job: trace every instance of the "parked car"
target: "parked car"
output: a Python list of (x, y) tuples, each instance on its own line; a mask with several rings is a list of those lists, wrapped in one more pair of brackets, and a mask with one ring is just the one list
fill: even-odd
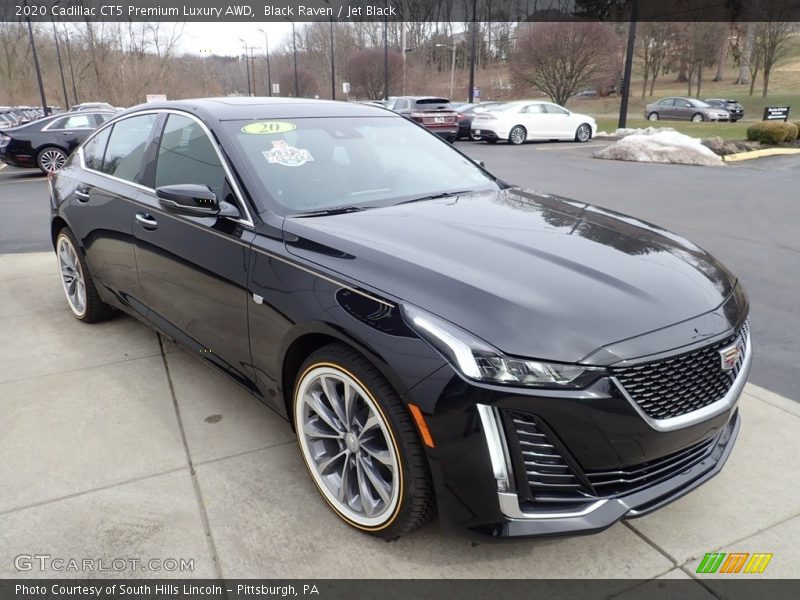
[(489, 111), (476, 113), (471, 125), (473, 135), (493, 144), (502, 138), (510, 143), (517, 145), (529, 140), (573, 140), (581, 142), (589, 141), (597, 132), (597, 125), (595, 119), (589, 116), (572, 112), (565, 108), (552, 103), (534, 100), (522, 100), (505, 104)]
[(645, 515), (689, 492), (719, 472), (731, 452), (740, 424), (737, 404), (753, 357), (747, 323), (748, 301), (738, 280), (709, 254), (675, 234), (605, 209), (509, 186), (420, 127), (375, 106), (281, 98), (226, 98), (154, 103), (126, 111), (96, 131), (51, 179), (52, 238), (68, 307), (77, 319), (90, 324), (121, 310), (177, 341), (203, 362), (220, 370), (290, 422), (311, 479), (335, 515), (358, 530), (392, 540), (426, 521), (437, 507), (443, 524), (492, 538), (585, 533), (602, 530), (621, 518)]
[(662, 119), (683, 120), (696, 122), (711, 121), (728, 121), (731, 115), (726, 111), (697, 99), (680, 97), (670, 97), (648, 104), (645, 109), (644, 116), (649, 120), (654, 121)]
[(98, 110), (111, 111), (118, 111), (119, 109), (106, 102), (85, 102), (83, 103), (77, 104), (70, 107), (70, 112), (83, 111), (94, 111)]
[(402, 96), (396, 98), (392, 106), (392, 110), (405, 117), (420, 124), (450, 142), (455, 142), (458, 132), (457, 111), (451, 106), (448, 99), (440, 97), (422, 96)]
[(720, 108), (728, 112), (730, 117), (730, 122), (736, 122), (744, 117), (744, 108), (738, 101), (730, 99), (706, 99), (705, 102), (713, 107)]
[(458, 127), (457, 139), (469, 138), (476, 142), (481, 138), (471, 132), (471, 124), (477, 111), (486, 111), (491, 107), (503, 105), (502, 102), (489, 101), (482, 103), (473, 103), (469, 104), (465, 103), (456, 107), (457, 111)]
[(20, 168), (38, 168), (46, 174), (54, 172), (63, 166), (67, 158), (74, 149), (87, 138), (92, 131), (111, 117), (115, 113), (97, 111), (93, 112), (83, 111), (79, 113), (68, 113), (42, 118), (28, 124), (4, 130), (0, 135), (0, 161)]

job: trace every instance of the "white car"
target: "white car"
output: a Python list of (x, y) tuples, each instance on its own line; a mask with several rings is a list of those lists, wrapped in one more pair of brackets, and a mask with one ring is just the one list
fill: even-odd
[(491, 144), (502, 138), (512, 144), (521, 144), (528, 140), (574, 140), (580, 142), (589, 141), (597, 132), (597, 122), (590, 116), (572, 112), (565, 108), (550, 102), (530, 100), (522, 100), (495, 107), (491, 111), (475, 113), (475, 117), (471, 124), (471, 132)]

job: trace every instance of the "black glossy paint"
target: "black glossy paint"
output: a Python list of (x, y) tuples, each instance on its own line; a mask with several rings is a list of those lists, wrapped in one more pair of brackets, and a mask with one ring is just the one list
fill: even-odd
[[(726, 336), (747, 317), (748, 301), (734, 277), (712, 257), (688, 241), (655, 226), (593, 206), (513, 188), (323, 217), (293, 218), (276, 214), (257, 196), (236, 148), (219, 125), (221, 120), (319, 116), (349, 118), (389, 114), (383, 109), (353, 104), (280, 99), (222, 99), (147, 105), (120, 114), (115, 121), (141, 111), (178, 111), (196, 116), (206, 125), (226, 156), (241, 218), (187, 216), (162, 205), (152, 188), (154, 152), (145, 153), (141, 184), (134, 185), (84, 168), (78, 153), (52, 181), (53, 231), (68, 225), (78, 238), (102, 299), (161, 330), (234, 379), (286, 418), (297, 368), (311, 351), (335, 339), (350, 345), (372, 361), (406, 402), (415, 402), (425, 415), (437, 446), (427, 449), (443, 523), (494, 537), (598, 531), (627, 513), (607, 513), (607, 520), (550, 521), (547, 527), (512, 523), (502, 516), (476, 403), (536, 413), (581, 469), (606, 469), (637, 464), (678, 451), (738, 423), (734, 409), (690, 427), (666, 433), (655, 432), (603, 376), (581, 390), (548, 390), (489, 385), (467, 380), (404, 323), (398, 307), (409, 302), (458, 325), (512, 356), (605, 366), (631, 364), (689, 350)], [(701, 472), (643, 496), (628, 508), (653, 506), (680, 495), (721, 468), (727, 453), (721, 453)], [(160, 119), (149, 144), (156, 145), (164, 119)], [(75, 196), (78, 190), (88, 194), (88, 201)]]
[(74, 128), (70, 129), (56, 128), (44, 129), (54, 122), (77, 113), (65, 113), (43, 118), (21, 126), (4, 130), (3, 133), (11, 138), (6, 146), (0, 148), (0, 160), (10, 165), (23, 168), (37, 168), (37, 158), (44, 149), (51, 147), (57, 148), (69, 155), (94, 132), (100, 123), (97, 114), (106, 120), (115, 113), (107, 111), (80, 112), (93, 122), (93, 126), (89, 128)]

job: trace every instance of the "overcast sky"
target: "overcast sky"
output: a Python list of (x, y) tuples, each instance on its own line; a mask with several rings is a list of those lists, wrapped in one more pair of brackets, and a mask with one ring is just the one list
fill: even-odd
[(257, 23), (250, 22), (236, 23), (219, 23), (193, 22), (184, 24), (183, 34), (180, 40), (180, 47), (185, 53), (196, 54), (237, 55), (243, 53), (243, 46), (240, 38), (245, 40), (248, 45), (257, 47), (255, 54), (263, 53), (265, 43), (264, 34), (259, 31), (259, 27), (268, 33), (270, 50), (274, 50), (286, 43), (291, 41), (292, 24), (271, 22)]

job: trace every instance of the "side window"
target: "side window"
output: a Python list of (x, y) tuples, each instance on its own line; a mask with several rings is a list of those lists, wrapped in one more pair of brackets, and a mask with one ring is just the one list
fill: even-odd
[(92, 169), (98, 171), (102, 170), (102, 165), (103, 159), (111, 129), (110, 126), (92, 138), (83, 148), (84, 161), (86, 168)]
[(669, 98), (671, 99), (666, 99), (659, 102), (659, 105), (662, 106), (672, 106), (674, 102), (674, 99)]
[(552, 114), (563, 115), (567, 114), (569, 112), (559, 106), (552, 104), (547, 104), (542, 106), (548, 114)]
[(147, 146), (157, 115), (153, 114), (146, 114), (125, 119), (114, 124), (107, 147), (101, 170), (107, 174), (136, 183), (142, 183), (143, 159)]
[(110, 114), (101, 113), (97, 113), (93, 115), (98, 126), (102, 124), (106, 121), (110, 119), (112, 115)]
[(190, 118), (170, 113), (163, 131), (158, 152), (155, 177), (155, 187), (179, 184), (190, 184), (207, 185), (221, 200), (226, 198), (226, 187), (225, 172), (214, 147), (202, 127)]
[(94, 128), (95, 126), (90, 115), (75, 115), (67, 118), (62, 122), (54, 126), (54, 128), (67, 129)]

